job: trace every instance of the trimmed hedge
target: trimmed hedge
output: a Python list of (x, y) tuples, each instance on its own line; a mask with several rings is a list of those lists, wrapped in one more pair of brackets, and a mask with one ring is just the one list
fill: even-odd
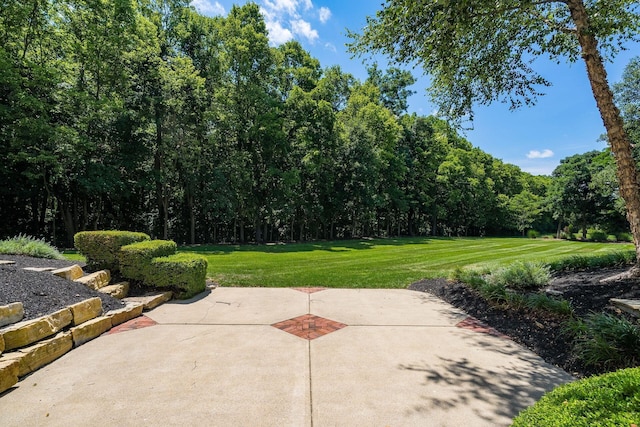
[(118, 256), (121, 274), (126, 278), (134, 280), (144, 280), (145, 275), (148, 271), (153, 258), (169, 256), (176, 253), (177, 247), (176, 242), (165, 240), (152, 240), (133, 243), (122, 247), (119, 252)]
[(159, 288), (168, 288), (174, 290), (176, 298), (183, 299), (189, 298), (205, 290), (206, 284), (207, 259), (200, 255), (185, 253), (182, 253), (166, 257), (154, 258), (145, 272), (144, 284), (148, 286)]
[(93, 270), (108, 269), (113, 273), (119, 271), (119, 266), (118, 255), (121, 247), (133, 243), (143, 241), (150, 240), (150, 236), (144, 233), (112, 230), (113, 231), (85, 231), (75, 234), (74, 239), (74, 243), (79, 252), (86, 257), (88, 267)]
[(631, 368), (581, 380), (561, 386), (544, 395), (536, 404), (520, 413), (514, 420), (512, 426), (518, 427), (543, 426), (589, 427), (594, 426), (630, 426), (637, 425), (640, 421), (640, 368)]

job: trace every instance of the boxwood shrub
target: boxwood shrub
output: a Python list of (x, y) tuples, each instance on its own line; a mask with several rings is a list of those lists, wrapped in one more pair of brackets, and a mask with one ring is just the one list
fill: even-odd
[(173, 290), (176, 298), (183, 299), (189, 298), (205, 290), (206, 284), (207, 259), (199, 255), (187, 253), (181, 253), (164, 257), (154, 258), (146, 269), (144, 269), (144, 285), (157, 288), (164, 288)]
[(168, 240), (152, 240), (133, 243), (122, 247), (119, 252), (118, 260), (119, 258), (120, 271), (123, 277), (133, 280), (143, 281), (145, 276), (145, 271), (149, 269), (152, 259), (158, 257), (163, 257), (175, 254), (177, 249), (176, 243)]
[(92, 270), (109, 269), (113, 273), (119, 271), (119, 263), (118, 256), (121, 247), (136, 242), (150, 240), (150, 236), (144, 233), (112, 230), (110, 231), (85, 231), (74, 234), (74, 243), (79, 252), (86, 257), (88, 268)]
[(630, 426), (637, 425), (640, 420), (640, 368), (632, 368), (592, 377), (558, 387), (545, 395), (534, 405), (520, 413), (514, 420), (512, 426), (518, 427), (531, 426), (583, 427), (600, 426)]

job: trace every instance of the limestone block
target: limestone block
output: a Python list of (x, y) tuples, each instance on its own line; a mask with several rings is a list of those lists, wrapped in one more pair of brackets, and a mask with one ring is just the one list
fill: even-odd
[(82, 277), (75, 280), (77, 282), (81, 283), (90, 288), (96, 290), (108, 285), (110, 280), (110, 274), (109, 270), (101, 270), (96, 272)]
[(0, 355), (1, 355), (5, 348), (4, 338), (2, 334), (0, 334)]
[(70, 309), (73, 316), (72, 326), (76, 326), (86, 321), (94, 318), (102, 314), (102, 300), (98, 297), (94, 297), (69, 306), (69, 310)]
[(57, 359), (69, 351), (73, 348), (73, 342), (71, 332), (63, 332), (50, 339), (41, 341), (32, 346), (24, 348), (6, 355), (6, 358), (10, 360), (13, 359), (19, 361), (19, 368), (18, 377), (24, 376)]
[(40, 272), (44, 272), (51, 271), (55, 270), (55, 267), (26, 267), (22, 269), (28, 271)]
[(14, 323), (18, 322), (23, 319), (24, 315), (24, 310), (22, 302), (16, 302), (4, 306), (0, 306), (0, 327), (2, 327)]
[(70, 309), (66, 308), (49, 315), (15, 324), (1, 330), (0, 332), (3, 336), (5, 344), (5, 350), (10, 350), (26, 346), (56, 333), (72, 322), (73, 316)]
[(640, 318), (640, 300), (620, 299), (610, 299), (610, 302), (615, 306), (630, 314)]
[(122, 282), (115, 284), (103, 287), (104, 288), (99, 289), (100, 292), (108, 294), (113, 297), (119, 299), (123, 299), (128, 295), (129, 289), (129, 282)]
[(83, 270), (78, 264), (67, 267), (53, 270), (52, 273), (57, 276), (69, 280), (75, 280), (81, 278), (84, 274)]
[(144, 304), (144, 311), (152, 310), (154, 308), (171, 299), (172, 297), (172, 291), (168, 291), (157, 294), (154, 294), (137, 297), (132, 297), (126, 298), (122, 301), (129, 302), (136, 302)]
[(129, 302), (131, 303), (127, 303), (125, 307), (120, 309), (110, 311), (105, 314), (105, 316), (111, 318), (112, 326), (116, 326), (127, 321), (137, 317), (141, 315), (145, 306), (141, 303)]
[(72, 337), (73, 337), (74, 346), (79, 346), (97, 337), (112, 328), (111, 318), (105, 316), (101, 316), (88, 321), (78, 326), (71, 328)]
[(0, 394), (16, 384), (18, 381), (19, 363), (17, 360), (1, 358), (0, 361)]

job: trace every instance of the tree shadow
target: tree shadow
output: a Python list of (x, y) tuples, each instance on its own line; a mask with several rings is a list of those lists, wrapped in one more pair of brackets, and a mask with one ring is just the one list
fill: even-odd
[(471, 335), (467, 333), (465, 339), (474, 341), (471, 345), (475, 344), (483, 348), (482, 353), (486, 354), (487, 350), (507, 356), (507, 358), (496, 356), (495, 363), (484, 360), (479, 364), (467, 357), (450, 358), (438, 357), (436, 364), (423, 361), (411, 364), (402, 364), (397, 367), (402, 370), (424, 373), (424, 385), (426, 390), (436, 388), (444, 391), (435, 395), (426, 393), (421, 396), (424, 403), (413, 407), (409, 412), (426, 413), (434, 410), (445, 411), (455, 411), (467, 406), (475, 415), (493, 425), (501, 425), (516, 416), (519, 412), (535, 403), (542, 395), (557, 386), (575, 380), (568, 373), (544, 362), (535, 355), (514, 343), (495, 345), (500, 339), (485, 336), (481, 334)]
[(294, 253), (320, 251), (340, 253), (355, 250), (366, 250), (371, 249), (377, 246), (392, 246), (421, 245), (428, 244), (435, 240), (451, 240), (452, 238), (445, 237), (429, 238), (425, 237), (413, 238), (408, 237), (406, 238), (390, 238), (386, 239), (382, 238), (371, 239), (365, 238), (356, 240), (332, 241), (317, 241), (305, 243), (283, 243), (249, 244), (193, 245), (179, 247), (180, 252), (192, 252), (210, 255), (228, 255), (237, 252), (285, 253)]

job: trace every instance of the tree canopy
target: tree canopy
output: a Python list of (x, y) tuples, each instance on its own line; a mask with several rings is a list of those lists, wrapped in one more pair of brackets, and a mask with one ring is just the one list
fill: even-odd
[(295, 41), (271, 48), (264, 20), (256, 4), (234, 7), (226, 17), (209, 18), (199, 14), (184, 1), (162, 0), (143, 2), (118, 1), (54, 0), (48, 1), (10, 1), (0, 15), (0, 97), (0, 180), (0, 237), (26, 233), (53, 240), (58, 245), (70, 245), (74, 232), (90, 229), (131, 229), (186, 243), (267, 241), (347, 238), (365, 236), (515, 234), (530, 228), (553, 229), (552, 213), (545, 205), (551, 178), (533, 176), (476, 148), (443, 119), (406, 113), (414, 77), (405, 70), (371, 68), (364, 83), (336, 66), (324, 67)]
[[(640, 4), (632, 0), (506, 0), (502, 1), (478, 0), (461, 1), (451, 0), (387, 0), (375, 17), (369, 17), (361, 34), (350, 33), (354, 40), (350, 48), (355, 54), (384, 53), (397, 63), (414, 63), (422, 67), (433, 78), (428, 90), (441, 115), (455, 120), (472, 119), (474, 104), (489, 104), (496, 101), (508, 102), (512, 108), (534, 104), (537, 98), (550, 83), (534, 69), (535, 58), (546, 56), (552, 60), (574, 62), (583, 59), (594, 97), (607, 132), (608, 139), (617, 164), (617, 176), (640, 263), (640, 183), (628, 136), (608, 82), (604, 62), (612, 58), (628, 42), (638, 40), (640, 31)], [(633, 273), (640, 275), (640, 264)]]

